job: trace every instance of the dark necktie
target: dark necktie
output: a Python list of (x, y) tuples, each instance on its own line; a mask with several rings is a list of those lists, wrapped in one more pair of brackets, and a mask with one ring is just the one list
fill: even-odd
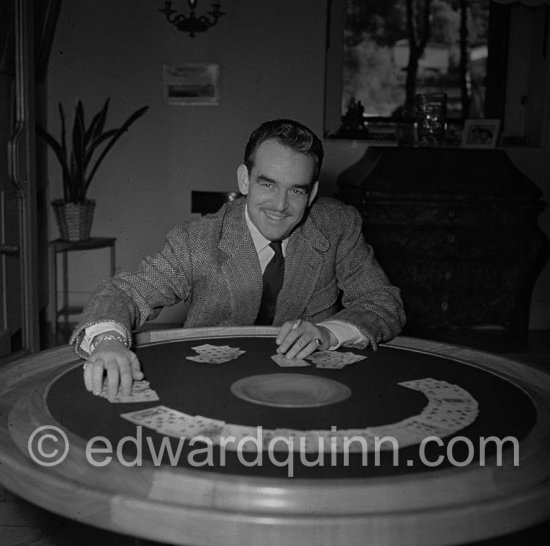
[(282, 251), (281, 241), (273, 241), (269, 245), (275, 253), (271, 260), (267, 265), (263, 274), (263, 289), (261, 305), (255, 324), (260, 325), (271, 325), (275, 314), (276, 302), (278, 294), (283, 284), (285, 260)]

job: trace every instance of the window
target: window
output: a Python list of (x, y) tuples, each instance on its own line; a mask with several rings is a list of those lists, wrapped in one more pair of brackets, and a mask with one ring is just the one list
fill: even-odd
[(395, 133), (395, 123), (414, 117), (416, 95), (439, 92), (446, 94), (448, 122), (460, 125), (465, 118), (503, 117), (507, 43), (508, 21), (508, 7), (494, 4), (486, 0), (331, 0), (329, 16), (330, 29), (327, 57), (326, 111), (325, 122), (326, 136), (339, 138), (385, 138), (386, 130)]

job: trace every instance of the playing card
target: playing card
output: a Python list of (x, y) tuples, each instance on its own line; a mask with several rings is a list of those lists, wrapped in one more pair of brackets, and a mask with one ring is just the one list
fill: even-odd
[(218, 443), (219, 439), (223, 432), (225, 424), (225, 421), (213, 419), (204, 416), (196, 415), (193, 419), (192, 428), (189, 426), (188, 434), (193, 434), (193, 437), (205, 437), (210, 439), (214, 443)]
[(192, 347), (192, 349), (198, 352), (205, 352), (211, 350), (215, 350), (215, 349), (220, 346), (216, 346), (211, 344), (205, 344), (201, 345)]
[(340, 353), (333, 351), (323, 350), (325, 351), (317, 351), (311, 354), (306, 358), (316, 365), (323, 363), (341, 363), (343, 359), (342, 358)]
[[(394, 440), (397, 447), (399, 449), (412, 445), (418, 444), (424, 436), (419, 434), (418, 431), (407, 429), (405, 421), (401, 421), (385, 426), (374, 427), (367, 430), (374, 434), (376, 438), (370, 443), (370, 449), (374, 450), (378, 448), (381, 451), (393, 450), (392, 439)], [(387, 438), (391, 439), (388, 441), (382, 439)]]
[(305, 437), (305, 449), (306, 453), (317, 452), (330, 452), (331, 450), (338, 452), (337, 442), (332, 440), (332, 434), (330, 430), (309, 430)]
[(179, 438), (183, 437), (189, 439), (204, 432), (202, 435), (215, 434), (215, 431), (212, 431), (213, 425), (209, 425), (206, 418), (200, 418), (174, 410), (165, 406), (158, 406), (145, 410), (123, 414), (122, 417), (138, 425), (144, 426), (165, 435)]
[(316, 367), (327, 369), (340, 369), (348, 365), (365, 359), (367, 357), (348, 351), (349, 352), (331, 351), (326, 350), (324, 351), (318, 351), (307, 357)]
[(150, 408), (121, 414), (121, 417), (137, 425), (141, 425), (155, 430), (163, 424), (163, 423), (172, 422), (181, 415), (185, 415), (162, 405), (161, 405)]
[(228, 362), (234, 359), (234, 357), (218, 357), (212, 356), (205, 354), (201, 354), (199, 355), (187, 356), (186, 359), (197, 362), (202, 363), (206, 363), (217, 364), (221, 363)]
[(257, 451), (256, 446), (256, 440), (259, 436), (261, 446), (262, 436), (259, 432), (259, 428), (258, 427), (229, 424), (225, 424), (223, 428), (221, 436), (227, 440), (226, 446), (229, 451), (236, 451), (239, 449), (245, 452)]
[(311, 431), (304, 431), (302, 434), (294, 439), (294, 450), (304, 453), (319, 453), (324, 451), (324, 447), (325, 443), (324, 437)]
[(455, 430), (450, 429), (430, 423), (424, 422), (417, 417), (412, 417), (404, 420), (399, 423), (399, 427), (410, 433), (416, 434), (417, 442), (418, 443), (428, 436), (435, 436), (441, 438), (454, 434)]
[(145, 380), (142, 380), (138, 381), (134, 381), (132, 385), (132, 393), (144, 392), (150, 389), (150, 382)]
[(208, 344), (193, 347), (194, 350), (200, 354), (207, 354), (213, 356), (238, 356), (246, 352), (237, 347), (232, 347), (227, 345), (219, 346)]
[(323, 369), (343, 369), (346, 365), (342, 362), (319, 362), (315, 364), (316, 368)]
[(445, 381), (428, 378), (402, 382), (399, 385), (415, 390), (419, 391), (426, 395), (431, 400), (437, 400), (458, 403), (464, 403), (477, 404), (476, 400), (468, 392), (457, 385), (451, 384)]
[(367, 358), (367, 357), (363, 355), (359, 355), (349, 351), (348, 352), (340, 353), (343, 354), (343, 359), (346, 365), (361, 361)]
[(290, 450), (299, 452), (301, 443), (304, 443), (305, 439), (306, 431), (293, 429), (282, 428), (278, 428), (273, 430), (264, 431), (264, 445), (267, 445), (270, 440), (271, 444), (271, 449), (275, 451), (286, 451)]
[(219, 346), (208, 344), (203, 344), (203, 345), (192, 347), (199, 355), (187, 356), (186, 358), (195, 362), (208, 363), (223, 363), (237, 358), (246, 352), (236, 347), (231, 347), (227, 345)]
[(475, 421), (478, 414), (478, 409), (477, 405), (449, 403), (444, 401), (431, 401), (418, 416), (418, 420), (424, 423), (455, 431), (461, 430)]
[(294, 358), (290, 359), (281, 354), (277, 354), (270, 356), (279, 366), (284, 367), (304, 367), (310, 365), (306, 360)]
[(346, 451), (349, 453), (360, 453), (374, 449), (375, 438), (370, 429), (345, 429), (347, 430), (338, 431), (342, 438), (342, 442), (341, 447), (342, 451)]
[(150, 383), (144, 380), (140, 381), (134, 381), (132, 385), (132, 392), (128, 395), (123, 395), (118, 391), (113, 400), (109, 399), (109, 390), (107, 378), (105, 378), (102, 390), (100, 396), (107, 399), (112, 403), (141, 403), (158, 401), (159, 398), (156, 392), (150, 388)]
[[(287, 438), (283, 437), (277, 436), (275, 430), (266, 429), (262, 429), (261, 439), (262, 441), (262, 451), (270, 450), (274, 452), (279, 451), (288, 451), (288, 444), (284, 440)], [(279, 438), (283, 438), (283, 441), (278, 441)]]

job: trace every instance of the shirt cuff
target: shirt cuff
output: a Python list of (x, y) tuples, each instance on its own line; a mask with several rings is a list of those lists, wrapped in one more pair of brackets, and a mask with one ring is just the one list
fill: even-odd
[(84, 334), (82, 339), (79, 345), (79, 348), (86, 353), (90, 354), (90, 347), (92, 342), (94, 338), (100, 334), (104, 333), (108, 331), (114, 331), (121, 334), (126, 339), (126, 334), (125, 330), (120, 327), (121, 326), (114, 322), (105, 321), (91, 325), (84, 330)]
[(327, 321), (319, 323), (320, 326), (324, 326), (333, 333), (337, 340), (337, 344), (329, 347), (328, 350), (335, 350), (342, 346), (364, 345), (369, 339), (365, 337), (358, 328), (348, 323), (337, 321)]

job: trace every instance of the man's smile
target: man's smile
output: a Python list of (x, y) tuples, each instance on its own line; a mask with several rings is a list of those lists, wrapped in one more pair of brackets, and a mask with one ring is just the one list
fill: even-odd
[(266, 210), (263, 210), (264, 215), (269, 219), (273, 221), (282, 221), (286, 219), (289, 215), (287, 214), (281, 214)]

